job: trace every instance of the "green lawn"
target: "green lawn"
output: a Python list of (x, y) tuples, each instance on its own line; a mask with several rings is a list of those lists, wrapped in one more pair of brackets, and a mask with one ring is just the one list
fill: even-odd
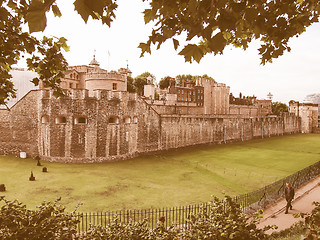
[[(222, 145), (195, 147), (170, 152), (160, 155), (146, 156), (120, 162), (89, 164), (66, 164), (45, 162), (41, 163), (48, 168), (48, 173), (41, 173), (42, 167), (37, 167), (35, 159), (22, 159), (6, 156), (0, 156), (0, 183), (6, 184), (7, 192), (0, 194), (5, 195), (7, 199), (18, 199), (32, 208), (44, 200), (54, 200), (58, 197), (62, 196), (62, 203), (67, 206), (68, 210), (72, 210), (79, 202), (83, 203), (79, 210), (83, 212), (128, 209), (141, 209), (153, 207), (170, 207), (210, 200), (212, 194), (221, 197), (225, 193), (233, 196), (254, 190), (306, 167), (320, 160), (320, 135), (312, 134), (304, 135), (300, 134), (287, 136), (253, 140), (247, 142)], [(32, 169), (36, 178), (35, 182), (28, 181)]]

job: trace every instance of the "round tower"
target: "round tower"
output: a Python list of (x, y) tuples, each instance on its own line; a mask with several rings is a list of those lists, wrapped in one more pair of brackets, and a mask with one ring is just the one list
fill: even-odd
[(93, 68), (85, 74), (85, 88), (89, 90), (89, 94), (93, 92), (95, 90), (100, 90), (121, 91), (126, 91), (127, 89), (127, 75), (126, 71), (125, 74), (120, 68), (118, 72), (112, 71), (108, 72), (108, 71), (100, 68), (99, 65), (100, 66), (99, 62), (95, 59), (95, 53), (89, 65), (89, 66)]

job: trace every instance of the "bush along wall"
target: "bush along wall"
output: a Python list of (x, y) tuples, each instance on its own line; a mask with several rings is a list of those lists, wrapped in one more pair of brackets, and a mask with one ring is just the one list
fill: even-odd
[(264, 239), (268, 236), (264, 232), (270, 228), (270, 226), (261, 229), (257, 229), (256, 224), (260, 216), (260, 213), (255, 214), (253, 218), (249, 221), (248, 217), (242, 212), (240, 206), (229, 197), (227, 197), (222, 201), (216, 198), (206, 206), (196, 215), (190, 215), (185, 224), (176, 225), (174, 224), (166, 228), (163, 224), (159, 224), (154, 228), (150, 228), (147, 219), (141, 221), (135, 222), (131, 220), (127, 223), (122, 223), (116, 219), (105, 227), (92, 225), (86, 232), (77, 233), (77, 226), (78, 222), (75, 211), (70, 213), (65, 212), (65, 208), (59, 204), (60, 198), (54, 202), (45, 202), (38, 206), (36, 210), (28, 210), (25, 205), (17, 201), (9, 201), (3, 198), (1, 200), (2, 205), (0, 213), (0, 233), (1, 239), (26, 239), (30, 240), (41, 239), (108, 239), (226, 239), (241, 239), (245, 240)]

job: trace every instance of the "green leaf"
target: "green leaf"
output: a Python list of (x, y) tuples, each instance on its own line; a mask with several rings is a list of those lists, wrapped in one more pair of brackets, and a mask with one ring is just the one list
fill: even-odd
[(107, 10), (111, 12), (115, 9), (116, 9), (117, 5), (111, 1), (99, 0), (76, 0), (74, 3), (75, 9), (81, 16), (84, 21), (87, 22), (89, 16), (90, 16), (94, 19), (100, 19), (103, 15), (105, 9), (109, 9)]
[(155, 19), (155, 15), (152, 10), (153, 9), (145, 9), (143, 13), (144, 13), (144, 20), (146, 24)]
[(62, 15), (57, 5), (52, 5), (52, 11), (54, 14), (54, 16), (59, 17), (63, 16)]
[(106, 25), (110, 27), (112, 19), (108, 16), (102, 16), (102, 23), (106, 24), (108, 24)]
[(192, 58), (199, 63), (202, 58), (204, 54), (200, 47), (194, 44), (189, 44), (183, 48), (179, 53), (179, 55), (183, 55), (185, 57), (185, 61), (188, 62), (192, 62)]
[(208, 47), (211, 48), (209, 49), (215, 53), (213, 54), (222, 53), (225, 47), (227, 42), (225, 38), (224, 38), (222, 33), (220, 32), (219, 32), (212, 38), (208, 40)]
[[(13, 0), (9, 0), (9, 2), (7, 4), (9, 8), (15, 9), (17, 7), (16, 2), (15, 4)], [(1, 3), (2, 5), (2, 2)]]
[(90, 15), (92, 11), (90, 11), (90, 9), (86, 6), (85, 1), (86, 0), (76, 0), (74, 3), (75, 9), (80, 15), (85, 22), (86, 24), (88, 20), (88, 18)]
[(36, 86), (40, 85), (39, 84), (39, 78), (34, 78), (30, 81)]
[(144, 57), (143, 56), (145, 52), (151, 53), (150, 45), (145, 43), (140, 43), (138, 47), (139, 48), (141, 49), (141, 53), (140, 57)]
[(46, 26), (46, 18), (45, 11), (43, 10), (37, 10), (33, 11), (28, 11), (25, 18), (28, 23), (29, 28), (29, 32), (31, 33), (33, 32), (44, 31), (44, 30)]
[(173, 38), (172, 40), (173, 40), (174, 48), (176, 51), (179, 45), (179, 41)]
[(85, 3), (88, 8), (94, 12), (98, 13), (100, 16), (103, 15), (104, 8), (107, 7), (112, 4), (112, 1), (98, 0), (86, 0)]
[(224, 32), (222, 33), (225, 40), (229, 40), (232, 36), (232, 33), (228, 32)]
[(191, 12), (197, 12), (198, 2), (194, 0), (190, 0), (188, 3), (188, 10)]
[(61, 37), (59, 41), (62, 43), (62, 48), (65, 49), (63, 50), (67, 52), (70, 51), (70, 46), (67, 45), (67, 39), (66, 39), (63, 37)]

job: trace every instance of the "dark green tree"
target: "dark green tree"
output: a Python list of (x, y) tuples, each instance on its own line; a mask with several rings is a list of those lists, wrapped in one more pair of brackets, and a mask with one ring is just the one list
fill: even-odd
[(127, 76), (127, 91), (131, 93), (134, 93), (135, 91), (134, 80), (131, 76)]
[(156, 80), (156, 77), (152, 74), (148, 72), (145, 72), (137, 76), (137, 78), (141, 78), (145, 80), (147, 82), (149, 78), (151, 80), (151, 84), (154, 84)]
[(203, 75), (198, 77), (200, 77), (206, 79), (214, 80), (214, 79), (206, 74)]
[(172, 78), (173, 77), (167, 76), (165, 77), (164, 77), (159, 81), (159, 85), (160, 89), (164, 89), (169, 87), (170, 82)]
[[(16, 64), (20, 58), (24, 58), (24, 54), (31, 54), (31, 57), (27, 58), (27, 65), (29, 70), (33, 70), (38, 73), (39, 77), (33, 79), (33, 84), (38, 85), (39, 81), (43, 81), (45, 87), (53, 87), (55, 96), (63, 95), (59, 86), (60, 80), (67, 68), (67, 63), (62, 53), (63, 49), (67, 51), (68, 49), (65, 38), (50, 38), (44, 37), (43, 39), (39, 40), (22, 30), (22, 24), (26, 21), (30, 21), (38, 16), (38, 12), (34, 14), (28, 11), (35, 8), (37, 4), (45, 6), (53, 9), (57, 9), (48, 3), (40, 3), (40, 1), (33, 1), (30, 3), (26, 1), (0, 0), (0, 57), (0, 105), (6, 104), (9, 98), (14, 98), (16, 95), (16, 91), (10, 78), (11, 78), (10, 70), (12, 69), (12, 65)], [(39, 28), (42, 23), (35, 21), (34, 24), (29, 25), (31, 31), (33, 31), (36, 24)], [(53, 10), (55, 15), (59, 16), (59, 11)]]
[(273, 102), (272, 105), (272, 114), (276, 115), (280, 115), (281, 112), (288, 112), (288, 106), (286, 104), (279, 102)]
[(196, 79), (196, 77), (190, 74), (181, 74), (183, 75), (178, 75), (175, 77), (176, 81), (176, 84), (179, 86), (183, 85), (182, 84), (182, 80), (195, 81)]
[(148, 84), (147, 83), (147, 82), (146, 78), (136, 77), (134, 80), (134, 85), (135, 89), (138, 94), (139, 95), (143, 95), (144, 91), (144, 85)]
[(135, 88), (135, 90), (139, 95), (143, 95), (144, 89), (144, 85), (148, 84), (148, 79), (150, 79), (152, 85), (154, 83), (156, 79), (154, 75), (148, 72), (145, 72), (139, 75), (135, 78), (133, 83)]

